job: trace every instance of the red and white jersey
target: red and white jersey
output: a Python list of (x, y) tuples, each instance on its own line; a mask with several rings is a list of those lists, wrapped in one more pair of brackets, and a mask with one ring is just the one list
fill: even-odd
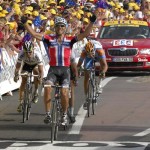
[(63, 43), (58, 43), (57, 38), (57, 36), (55, 35), (44, 35), (43, 38), (43, 42), (49, 58), (49, 65), (52, 66), (70, 66), (70, 61), (72, 49), (73, 44), (76, 42), (77, 42), (77, 38), (73, 36), (65, 36), (62, 42)]

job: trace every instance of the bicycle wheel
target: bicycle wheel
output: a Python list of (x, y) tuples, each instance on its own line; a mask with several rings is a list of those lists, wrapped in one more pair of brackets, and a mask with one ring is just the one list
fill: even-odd
[(29, 120), (31, 107), (32, 95), (32, 84), (31, 82), (28, 86), (28, 90), (29, 90), (28, 94), (27, 105), (27, 113), (26, 120)]
[(53, 143), (54, 139), (55, 132), (56, 128), (56, 110), (57, 112), (56, 107), (56, 102), (54, 102), (56, 101), (52, 102), (52, 113), (51, 111), (52, 117), (51, 130), (51, 143)]
[(27, 105), (27, 113), (26, 120), (29, 120), (30, 115), (31, 105), (29, 102)]
[(93, 95), (92, 100), (92, 114), (95, 115), (95, 109), (97, 101), (97, 96), (98, 98), (97, 93), (97, 81), (95, 75), (93, 76), (92, 85), (92, 91)]
[(91, 111), (89, 110), (91, 109), (90, 106), (91, 106), (92, 94), (93, 90), (92, 92), (92, 86), (91, 81), (90, 79), (88, 86), (88, 93), (87, 106), (87, 113), (89, 118), (90, 114)]
[(59, 124), (60, 126), (60, 120), (61, 122), (60, 117), (60, 108), (58, 103), (57, 105), (56, 118), (56, 122), (54, 136), (54, 140), (57, 140), (58, 130)]
[(27, 112), (27, 92), (26, 89), (24, 95), (23, 108), (23, 124), (26, 120)]

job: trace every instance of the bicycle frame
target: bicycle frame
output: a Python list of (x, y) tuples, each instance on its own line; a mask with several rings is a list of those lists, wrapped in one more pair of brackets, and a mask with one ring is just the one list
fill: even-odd
[(88, 104), (87, 108), (88, 114), (88, 118), (90, 115), (90, 108), (92, 102), (92, 113), (94, 116), (95, 112), (95, 106), (98, 95), (97, 97), (97, 91), (96, 93), (97, 89), (97, 82), (95, 74), (95, 64), (93, 61), (93, 67), (89, 69), (87, 69), (89, 75), (88, 86)]
[(32, 73), (28, 72), (20, 74), (20, 76), (24, 76), (27, 77), (26, 85), (24, 91), (23, 106), (22, 105), (23, 111), (23, 123), (27, 120), (29, 120), (31, 106), (32, 100), (32, 86), (33, 88), (32, 83), (32, 77), (35, 76), (39, 76), (37, 75), (32, 75)]

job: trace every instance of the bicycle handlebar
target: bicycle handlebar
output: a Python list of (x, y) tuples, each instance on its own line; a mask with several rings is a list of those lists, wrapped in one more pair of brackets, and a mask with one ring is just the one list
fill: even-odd
[(39, 75), (32, 74), (27, 72), (19, 74), (19, 76), (30, 76), (30, 75), (34, 77), (39, 77)]
[(49, 87), (56, 88), (54, 87), (63, 88), (63, 86), (57, 85), (44, 85), (44, 87)]

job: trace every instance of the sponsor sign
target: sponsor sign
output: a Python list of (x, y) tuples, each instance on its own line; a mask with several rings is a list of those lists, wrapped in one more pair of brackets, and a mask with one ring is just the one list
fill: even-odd
[(113, 42), (113, 46), (133, 46), (133, 40), (129, 40), (123, 39), (121, 40), (114, 40)]
[(120, 57), (118, 58), (113, 58), (113, 62), (133, 62), (133, 58), (129, 58), (125, 57), (125, 58)]

